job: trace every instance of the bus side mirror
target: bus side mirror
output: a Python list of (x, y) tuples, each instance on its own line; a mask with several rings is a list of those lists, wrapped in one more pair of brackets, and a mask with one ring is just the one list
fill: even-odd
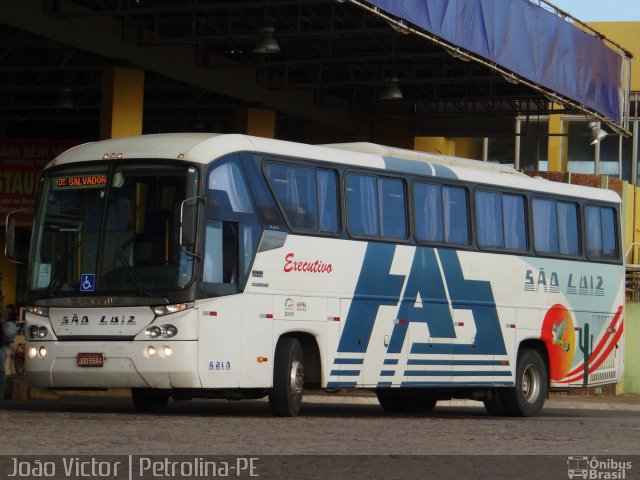
[(197, 202), (204, 199), (201, 197), (194, 197), (185, 200), (181, 203), (180, 216), (180, 233), (179, 238), (181, 247), (186, 248), (193, 248), (196, 243), (197, 206)]
[(15, 215), (19, 213), (27, 212), (31, 208), (23, 208), (11, 212), (7, 214), (5, 224), (5, 256), (8, 261), (21, 264), (26, 262), (26, 258), (18, 258), (18, 254), (16, 250), (15, 241), (16, 222)]

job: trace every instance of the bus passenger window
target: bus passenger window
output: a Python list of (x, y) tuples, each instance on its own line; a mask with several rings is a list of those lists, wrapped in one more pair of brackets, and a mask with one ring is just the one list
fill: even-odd
[(478, 233), (478, 246), (485, 247), (504, 248), (503, 214), (501, 196), (499, 193), (489, 192), (478, 192), (476, 195), (476, 221)]
[(338, 212), (338, 208), (337, 203), (338, 199), (337, 186), (337, 181), (335, 172), (327, 170), (317, 170), (317, 177), (318, 204), (319, 210), (319, 228), (321, 232), (334, 233), (339, 231)]
[(459, 245), (469, 245), (469, 237), (467, 195), (466, 189), (459, 187), (445, 186), (417, 183), (414, 188), (414, 202), (416, 238), (419, 242), (432, 242)]
[(579, 232), (578, 225), (578, 212), (576, 204), (563, 202), (558, 202), (557, 207), (559, 246), (559, 252), (564, 255), (571, 255), (575, 256), (580, 254)]
[(425, 184), (417, 183), (414, 189), (414, 199), (415, 221), (416, 237), (418, 241), (431, 242), (442, 242), (444, 237), (442, 213), (442, 189), (440, 185)]
[(579, 256), (580, 252), (580, 242), (578, 218), (578, 209), (577, 204), (552, 200), (534, 199), (532, 203), (533, 215), (534, 243), (536, 251), (543, 254)]
[(502, 194), (497, 192), (477, 192), (476, 197), (476, 222), (478, 233), (478, 243), (480, 247), (499, 248), (522, 251), (527, 249), (524, 197), (517, 195)]
[(600, 259), (605, 260), (614, 260), (618, 258), (617, 237), (617, 229), (614, 209), (606, 207), (587, 206), (585, 209), (586, 235), (587, 254), (590, 259), (596, 260)]
[(549, 253), (553, 254), (558, 253), (558, 225), (555, 201), (538, 199), (534, 199), (532, 203), (533, 210), (534, 244), (536, 252), (543, 253)]
[(315, 169), (311, 168), (280, 164), (268, 164), (266, 170), (269, 180), (286, 218), (292, 227), (307, 230), (317, 230), (318, 222), (317, 214), (318, 210), (315, 173)]
[(401, 180), (386, 178), (381, 178), (379, 181), (380, 213), (381, 235), (384, 237), (402, 239), (407, 238), (406, 214), (404, 184)]
[(605, 259), (613, 260), (618, 258), (617, 250), (616, 233), (617, 231), (615, 217), (615, 211), (610, 208), (601, 208), (602, 233), (603, 255)]
[(376, 177), (362, 175), (348, 174), (346, 178), (348, 224), (350, 233), (357, 236), (377, 236), (379, 232), (378, 203), (376, 185)]
[(526, 224), (525, 201), (524, 197), (517, 195), (502, 195), (503, 217), (505, 240), (505, 248), (515, 250), (527, 250), (527, 245)]
[(443, 187), (443, 206), (445, 237), (445, 243), (459, 245), (469, 245), (469, 240), (468, 208), (467, 193), (465, 188), (455, 187)]

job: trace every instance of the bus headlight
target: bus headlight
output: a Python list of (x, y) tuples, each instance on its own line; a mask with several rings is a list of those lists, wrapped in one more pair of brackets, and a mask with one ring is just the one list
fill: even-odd
[(164, 305), (153, 307), (153, 311), (156, 316), (162, 316), (174, 313), (177, 313), (193, 307), (194, 303), (182, 303), (180, 304)]
[(29, 350), (29, 356), (30, 358), (34, 358), (38, 355), (37, 354), (38, 351), (36, 347), (31, 347)]
[(150, 338), (158, 338), (162, 333), (162, 331), (160, 327), (156, 326), (150, 326), (152, 327), (147, 327), (146, 331), (145, 329), (145, 334)]
[(30, 325), (28, 332), (30, 340), (31, 339), (36, 339), (40, 338), (41, 339), (46, 337), (48, 333), (48, 329), (44, 326), (40, 326), (32, 325), (31, 327)]
[(168, 324), (159, 327), (154, 325), (146, 328), (145, 333), (148, 337), (153, 339), (158, 338), (161, 336), (164, 338), (169, 338), (173, 337), (178, 333), (178, 329), (173, 325)]
[(38, 338), (38, 326), (33, 325), (31, 326), (30, 326), (28, 331), (29, 335), (29, 338), (33, 339)]
[(43, 346), (39, 348), (38, 352), (40, 356), (41, 357), (45, 357), (47, 353), (47, 351), (46, 347)]
[(178, 332), (177, 328), (173, 325), (168, 324), (161, 327), (163, 337), (168, 338), (174, 337)]
[(27, 306), (27, 311), (32, 314), (45, 317), (48, 316), (48, 307), (29, 306), (28, 308)]

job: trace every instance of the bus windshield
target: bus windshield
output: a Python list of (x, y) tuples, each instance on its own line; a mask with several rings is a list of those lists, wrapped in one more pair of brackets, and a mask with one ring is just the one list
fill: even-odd
[(59, 292), (91, 292), (148, 295), (153, 292), (182, 289), (191, 281), (193, 274), (193, 258), (179, 243), (180, 214), (183, 201), (197, 196), (198, 173), (194, 167), (131, 162), (112, 166), (107, 163), (54, 168), (44, 177), (40, 204), (35, 221), (28, 283), (30, 289), (54, 295)]

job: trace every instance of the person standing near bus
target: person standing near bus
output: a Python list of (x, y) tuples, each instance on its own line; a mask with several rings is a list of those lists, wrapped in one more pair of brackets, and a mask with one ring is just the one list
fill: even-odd
[(6, 320), (17, 324), (19, 316), (19, 311), (17, 307), (13, 304), (9, 304), (6, 308)]
[(0, 398), (4, 398), (5, 379), (6, 381), (5, 363), (6, 349), (14, 341), (18, 328), (16, 323), (17, 317), (17, 309), (13, 304), (7, 306), (7, 318), (0, 311), (0, 330), (1, 334), (0, 349)]
[(5, 378), (5, 346), (4, 327), (6, 323), (5, 317), (0, 310), (0, 399), (4, 398)]

